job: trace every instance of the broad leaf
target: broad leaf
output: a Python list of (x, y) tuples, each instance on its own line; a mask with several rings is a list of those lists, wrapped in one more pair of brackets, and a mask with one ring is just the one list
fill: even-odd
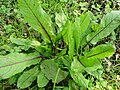
[(48, 84), (49, 80), (47, 79), (43, 73), (44, 72), (40, 72), (38, 76), (37, 75), (37, 79), (38, 87), (44, 87)]
[(71, 70), (75, 72), (82, 73), (84, 71), (84, 67), (75, 57), (73, 61), (71, 64)]
[(108, 57), (114, 54), (114, 50), (115, 50), (113, 46), (111, 45), (107, 45), (101, 44), (103, 45), (99, 45), (88, 52), (85, 52), (84, 55), (86, 56), (80, 57), (80, 62), (86, 67), (92, 68), (90, 69), (94, 71), (96, 70), (97, 70), (97, 69), (102, 67), (101, 64), (100, 60), (98, 59), (104, 59), (102, 58)]
[(89, 81), (84, 77), (82, 73), (73, 71), (70, 72), (71, 76), (76, 83), (80, 86), (85, 87), (87, 88), (88, 86)]
[(41, 64), (40, 68), (41, 66), (41, 70), (49, 80), (53, 80), (51, 81), (55, 83), (58, 83), (66, 78), (68, 74), (68, 72), (61, 70), (59, 70), (59, 74), (58, 74), (56, 82), (55, 82), (55, 78), (58, 70), (59, 68), (56, 64), (54, 60), (44, 60)]
[(18, 53), (12, 53), (5, 56), (0, 56), (0, 78), (5, 79), (10, 77), (18, 73), (22, 72), (25, 68), (30, 66), (33, 65), (34, 65), (40, 62), (41, 58), (40, 59), (39, 53), (35, 52), (33, 53), (28, 54)]
[(94, 76), (98, 78), (100, 78), (103, 71), (103, 68), (99, 59), (95, 58), (88, 58), (82, 57), (81, 56), (80, 61), (85, 68), (84, 69), (85, 71), (89, 73), (89, 74)]
[(75, 57), (74, 60), (71, 65), (71, 69), (70, 72), (71, 76), (73, 79), (79, 86), (88, 87), (88, 80), (86, 79), (85, 78), (82, 74), (83, 70), (84, 72), (84, 67)]
[(93, 70), (99, 69), (96, 67), (99, 67), (101, 64), (100, 60), (96, 58), (88, 58), (82, 57), (81, 56), (80, 61), (84, 67), (91, 67), (92, 71)]
[(84, 72), (84, 66), (76, 59), (78, 58), (74, 58), (74, 60), (71, 65), (71, 69), (70, 72), (71, 76), (75, 82), (79, 85), (84, 87), (88, 87), (88, 80), (86, 79), (85, 78), (82, 74), (83, 70)]
[(74, 33), (75, 45), (78, 52), (79, 47), (85, 43), (84, 40), (85, 38), (86, 40), (86, 37), (90, 31), (89, 27), (88, 29), (90, 22), (90, 13), (89, 12), (85, 14), (80, 15), (82, 16), (76, 18), (74, 24)]
[(53, 36), (54, 36), (52, 31), (51, 20), (50, 18), (42, 8), (38, 2), (37, 0), (18, 0), (19, 5), (21, 13), (22, 13), (25, 19), (30, 25), (31, 26), (36, 30), (39, 31), (48, 42), (52, 42)]
[(112, 56), (114, 54), (115, 50), (114, 46), (113, 45), (101, 44), (103, 45), (99, 45), (94, 48), (88, 52), (86, 52), (84, 53), (86, 58), (98, 58), (103, 59), (101, 58)]
[(113, 32), (113, 30), (117, 28), (120, 24), (120, 11), (113, 11), (109, 13), (103, 17), (99, 26), (97, 29), (98, 30), (94, 30), (96, 31), (92, 33), (88, 36), (87, 40), (88, 38), (88, 43), (86, 45), (90, 42), (94, 44), (95, 44), (103, 38), (108, 36), (109, 34)]
[(20, 89), (26, 88), (31, 85), (34, 80), (35, 80), (39, 73), (39, 67), (38, 66), (34, 67), (34, 68), (24, 72), (19, 78), (17, 82), (17, 87), (22, 88)]
[(103, 68), (99, 59), (95, 58), (90, 58), (90, 59), (82, 57), (81, 59), (80, 57), (80, 61), (85, 68), (84, 69), (85, 71), (89, 73), (89, 74), (94, 76), (98, 78), (100, 78), (101, 75), (103, 71)]
[(96, 67), (95, 66), (91, 67), (86, 67), (85, 70), (86, 72), (95, 77), (101, 79), (103, 77), (101, 76), (104, 70), (102, 66), (103, 65), (100, 65)]

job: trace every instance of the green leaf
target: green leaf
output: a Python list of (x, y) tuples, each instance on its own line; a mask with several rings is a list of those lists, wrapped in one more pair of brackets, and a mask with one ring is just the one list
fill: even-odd
[(79, 17), (76, 18), (74, 24), (74, 36), (76, 49), (78, 52), (79, 47), (85, 43), (84, 39), (86, 39), (86, 37), (90, 31), (88, 27), (89, 27), (90, 21), (90, 13), (89, 12), (85, 14), (83, 14)]
[(69, 80), (69, 90), (80, 90), (78, 85), (72, 80)]
[(54, 60), (44, 60), (41, 64), (40, 68), (41, 66), (41, 70), (49, 80), (53, 80), (51, 81), (55, 83), (58, 83), (65, 79), (67, 76), (68, 74), (69, 73), (60, 69), (59, 72), (59, 74), (58, 74), (56, 82), (55, 82), (55, 78), (58, 70), (59, 68), (56, 64)]
[(80, 61), (85, 68), (84, 69), (85, 71), (91, 75), (92, 75), (98, 78), (101, 78), (101, 74), (103, 73), (103, 68), (99, 59), (95, 58), (93, 58), (89, 59), (84, 57), (80, 59)]
[(87, 45), (88, 44), (91, 42), (93, 44), (95, 44), (103, 38), (108, 36), (109, 34), (113, 32), (113, 30), (117, 28), (120, 24), (120, 11), (113, 11), (107, 14), (103, 17), (99, 26), (97, 29), (98, 30), (94, 30), (96, 31), (94, 32), (89, 35), (88, 35), (87, 39), (88, 41)]
[(59, 40), (62, 39), (62, 34), (63, 30), (62, 32), (63, 27), (65, 24), (67, 20), (67, 19), (64, 13), (56, 13), (55, 21), (59, 28), (57, 31), (58, 34), (57, 35), (55, 39), (55, 43), (58, 43)]
[(39, 73), (39, 69), (37, 65), (35, 68), (34, 66), (34, 68), (24, 72), (19, 78), (17, 82), (17, 87), (22, 88), (20, 89), (26, 88), (32, 84), (32, 83), (36, 78)]
[(20, 45), (30, 45), (31, 41), (30, 39), (18, 38), (16, 38), (10, 37), (10, 41), (15, 44)]
[(38, 87), (36, 85), (31, 88), (28, 90), (38, 90)]
[(84, 70), (84, 68), (82, 64), (75, 58), (74, 58), (73, 62), (71, 64), (71, 70), (75, 72), (82, 73)]
[(73, 60), (70, 60), (68, 55), (63, 56), (59, 57), (59, 62), (61, 60), (66, 67), (66, 68), (70, 69), (72, 61)]
[[(26, 51), (30, 48), (34, 48), (40, 46), (40, 42), (36, 40), (33, 40), (21, 38), (16, 38), (10, 37), (11, 42), (16, 45), (19, 45), (16, 47)], [(15, 50), (16, 50), (16, 49), (15, 48)]]
[(67, 49), (66, 48), (64, 49), (59, 53), (58, 52), (57, 56), (60, 57), (66, 54)]
[(69, 90), (69, 88), (64, 86), (57, 86), (52, 90)]
[(73, 71), (70, 72), (71, 76), (76, 83), (80, 86), (85, 87), (87, 88), (88, 86), (89, 81), (84, 77), (82, 73)]
[(13, 76), (8, 79), (9, 86), (10, 85), (15, 84), (18, 78), (18, 76), (16, 75)]
[(84, 67), (93, 67), (90, 69), (94, 70), (98, 69), (97, 66), (98, 68), (101, 64), (100, 60), (96, 58), (88, 58), (82, 57), (81, 56), (80, 61)]
[(84, 66), (76, 59), (78, 58), (74, 58), (74, 60), (71, 65), (71, 69), (70, 72), (71, 76), (75, 82), (79, 85), (84, 87), (88, 87), (88, 80), (86, 79), (85, 78), (82, 74), (83, 70), (84, 72)]
[(48, 84), (49, 80), (47, 79), (43, 73), (44, 72), (40, 72), (37, 78), (38, 87), (44, 87)]
[(61, 32), (64, 40), (67, 45), (68, 45), (69, 41), (68, 34), (68, 30), (70, 34), (71, 30), (71, 26), (73, 24), (69, 21), (66, 21), (65, 26), (64, 24), (63, 28)]
[(72, 59), (74, 55), (74, 39), (72, 37), (69, 42), (69, 48), (68, 55), (69, 53), (69, 58)]
[(111, 56), (114, 54), (115, 50), (115, 49), (113, 45), (101, 44), (103, 45), (99, 45), (94, 48), (88, 52), (85, 52), (85, 54), (86, 58), (90, 59), (91, 58), (100, 58), (100, 59)]
[(62, 36), (63, 38), (62, 32), (63, 34), (63, 30), (61, 31), (57, 34), (57, 35), (55, 39), (56, 43), (57, 44), (58, 44), (60, 39), (62, 40), (63, 39)]
[(45, 88), (38, 88), (40, 89), (36, 89), (39, 90), (45, 90)]
[(102, 59), (106, 57), (108, 57), (114, 54), (115, 49), (114, 49), (113, 45), (109, 45), (101, 44), (103, 45), (99, 45), (88, 52), (85, 52), (84, 54), (85, 56), (80, 57), (80, 61), (85, 67), (89, 67), (89, 70), (90, 68), (93, 72), (94, 71), (101, 68), (102, 67), (101, 64), (100, 59)]
[(73, 35), (73, 29), (74, 31), (72, 22), (68, 21), (67, 21), (63, 29), (63, 33), (62, 33), (64, 40), (65, 41), (68, 46), (69, 44), (69, 48), (68, 55), (69, 53), (69, 57), (71, 60), (74, 54), (74, 47), (75, 47)]
[(43, 36), (45, 39), (46, 40), (49, 42), (52, 42), (54, 35), (52, 31), (51, 20), (50, 18), (42, 8), (38, 2), (37, 0), (18, 0), (19, 5), (20, 9), (20, 11), (24, 17), (25, 19), (30, 25), (31, 26), (36, 30), (40, 32)]
[(21, 38), (13, 38), (11, 35), (10, 40), (11, 42), (18, 45), (22, 46), (33, 47), (40, 46), (40, 42), (36, 40), (33, 40)]
[(33, 53), (28, 54), (18, 53), (11, 53), (5, 56), (0, 56), (0, 78), (5, 79), (10, 77), (18, 73), (22, 72), (25, 68), (30, 66), (33, 65), (34, 65), (40, 62), (41, 58), (40, 59), (39, 53), (35, 52)]
[(60, 0), (60, 2), (69, 2), (66, 0)]
[(49, 57), (52, 55), (52, 48), (47, 46), (40, 45), (35, 48), (38, 52), (44, 56)]
[(56, 13), (55, 21), (59, 28), (61, 29), (62, 27), (65, 23), (67, 19), (64, 13)]
[(68, 50), (69, 58), (72, 59), (74, 54), (74, 49), (75, 45), (73, 35), (73, 29), (72, 25), (73, 27), (72, 22), (70, 22), (69, 25), (67, 32), (68, 34), (69, 47), (69, 52)]
[(103, 78), (102, 77), (102, 74), (104, 70), (102, 66), (103, 65), (100, 65), (96, 67), (95, 66), (91, 67), (86, 67), (85, 70), (86, 72), (95, 77), (99, 79)]

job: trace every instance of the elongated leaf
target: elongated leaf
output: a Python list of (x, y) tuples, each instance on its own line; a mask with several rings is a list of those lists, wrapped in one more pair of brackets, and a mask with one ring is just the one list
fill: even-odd
[(88, 52), (85, 52), (86, 59), (87, 58), (98, 58), (103, 59), (101, 58), (112, 56), (114, 54), (115, 50), (114, 46), (113, 45), (109, 45), (103, 44), (101, 45), (99, 45)]
[(68, 45), (69, 41), (68, 40), (68, 30), (70, 26), (71, 26), (70, 21), (67, 21), (64, 26), (62, 31), (60, 32), (60, 36), (61, 38), (61, 34), (62, 32), (62, 35), (66, 44)]
[[(18, 45), (18, 49), (19, 48), (26, 51), (31, 48), (35, 48), (36, 49), (39, 45), (40, 47), (40, 42), (36, 40), (27, 39), (21, 38), (16, 38), (10, 37), (11, 42), (14, 44)], [(15, 50), (16, 50), (16, 49), (15, 48)]]
[(96, 67), (99, 67), (101, 64), (100, 60), (96, 58), (88, 58), (82, 57), (81, 56), (80, 61), (85, 67), (93, 67), (91, 69), (95, 70), (99, 68)]
[(30, 45), (31, 41), (30, 39), (18, 38), (16, 38), (10, 37), (11, 42), (16, 44), (19, 45)]
[(86, 40), (86, 37), (90, 31), (89, 27), (88, 29), (90, 22), (90, 13), (89, 12), (85, 14), (83, 14), (79, 17), (76, 18), (74, 24), (74, 35), (75, 43), (77, 51), (78, 51), (79, 47), (85, 43), (84, 40), (85, 38)]
[(84, 87), (88, 87), (88, 80), (86, 79), (85, 78), (82, 74), (83, 70), (84, 72), (84, 66), (76, 59), (78, 58), (74, 58), (74, 60), (71, 65), (71, 71), (70, 72), (71, 76), (75, 82), (79, 85)]
[(74, 54), (74, 47), (75, 43), (74, 45), (74, 39), (72, 37), (69, 42), (69, 48), (68, 55), (69, 53), (69, 58), (72, 59)]
[[(60, 29), (61, 32), (62, 27), (65, 23), (67, 19), (64, 13), (56, 13), (55, 21), (58, 26)], [(59, 31), (58, 30), (58, 32), (59, 32)]]
[(87, 88), (88, 86), (89, 81), (84, 77), (82, 73), (72, 71), (70, 72), (71, 76), (76, 83), (80, 86), (85, 87)]
[(71, 60), (74, 54), (74, 47), (75, 47), (73, 35), (73, 29), (74, 31), (72, 22), (68, 21), (67, 21), (63, 29), (63, 34), (62, 32), (64, 40), (65, 41), (68, 46), (69, 44), (69, 48), (68, 55), (69, 53), (69, 57)]
[(41, 59), (39, 55), (39, 53), (35, 52), (33, 53), (28, 54), (18, 53), (12, 53), (5, 56), (0, 56), (0, 78), (5, 79), (10, 77), (18, 73), (22, 72), (25, 68), (35, 64), (39, 63), (39, 62)]
[(47, 79), (43, 73), (44, 72), (40, 72), (37, 78), (38, 87), (44, 87), (48, 84), (49, 80)]
[(8, 79), (9, 86), (10, 85), (15, 84), (18, 79), (18, 78), (20, 74), (17, 74), (13, 76)]
[(71, 65), (71, 70), (75, 72), (82, 73), (84, 70), (84, 68), (82, 64), (75, 58), (74, 59)]
[(35, 68), (34, 66), (34, 68), (24, 72), (19, 78), (17, 82), (17, 87), (22, 88), (20, 89), (26, 88), (31, 85), (34, 80), (35, 80), (39, 73), (39, 69), (37, 65)]
[(46, 60), (42, 62), (40, 68), (41, 66), (41, 70), (49, 80), (52, 80), (52, 82), (57, 83), (58, 83), (66, 78), (68, 74), (68, 72), (61, 70), (59, 70), (59, 74), (58, 74), (56, 82), (55, 81), (56, 74), (58, 70), (59, 69), (54, 60)]
[(91, 51), (83, 53), (86, 55), (82, 57), (80, 57), (80, 62), (86, 67), (91, 67), (91, 70), (95, 71), (96, 70), (99, 68), (101, 68), (101, 63), (99, 59), (102, 59), (106, 57), (110, 56), (114, 54), (114, 50), (115, 50), (113, 46), (111, 45), (107, 45), (101, 44), (103, 45), (100, 45), (92, 49)]
[(38, 0), (18, 0), (19, 5), (21, 13), (22, 13), (25, 19), (35, 30), (39, 31), (48, 42), (52, 42), (53, 36), (54, 36), (52, 30), (51, 24), (51, 20), (50, 18), (42, 8), (38, 2), (36, 1)]
[(88, 43), (87, 44), (90, 42), (94, 44), (95, 44), (103, 38), (107, 36), (112, 32), (113, 32), (113, 30), (117, 28), (120, 24), (120, 11), (113, 11), (104, 16), (102, 20), (101, 21), (101, 22), (98, 28), (96, 29), (98, 30), (94, 30), (96, 31), (92, 33), (88, 36), (87, 40), (88, 38)]
[(40, 42), (36, 40), (33, 40), (21, 38), (16, 38), (10, 37), (10, 41), (13, 43), (21, 46), (24, 46), (33, 47), (31, 46), (35, 47), (40, 45)]

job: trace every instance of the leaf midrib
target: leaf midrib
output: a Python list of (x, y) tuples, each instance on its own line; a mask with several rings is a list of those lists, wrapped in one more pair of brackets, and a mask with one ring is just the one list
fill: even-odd
[[(33, 75), (30, 74), (20, 85), (20, 86), (24, 86), (25, 80), (26, 82), (29, 78), (30, 79), (31, 76), (36, 76), (37, 78), (36, 73), (38, 70), (38, 68)], [(31, 81), (30, 83), (32, 83)]]
[(97, 53), (89, 56), (86, 57), (89, 58), (90, 58), (97, 55), (107, 52), (108, 51), (112, 49), (107, 49), (107, 50), (100, 52)]
[(86, 43), (83, 48), (85, 48), (94, 38), (98, 35), (111, 24), (119, 15), (118, 15), (112, 20), (111, 21), (111, 22), (105, 27), (98, 32)]
[(11, 66), (22, 63), (34, 60), (40, 58), (42, 58), (42, 56), (40, 56), (30, 59), (22, 61), (17, 62), (10, 64), (2, 66), (0, 66), (0, 69)]
[(51, 43), (53, 43), (51, 38), (47, 31), (40, 21), (35, 14), (26, 1), (26, 0), (23, 1), (25, 2), (29, 9), (32, 13), (38, 22), (40, 27), (42, 27), (43, 31), (44, 30), (48, 37)]

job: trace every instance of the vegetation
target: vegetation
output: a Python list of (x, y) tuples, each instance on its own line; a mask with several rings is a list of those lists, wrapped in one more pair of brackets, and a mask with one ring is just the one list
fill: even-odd
[(58, 0), (1, 0), (0, 3), (1, 7), (0, 18), (0, 54), (0, 90), (9, 90), (13, 89), (20, 90), (119, 90), (120, 88), (120, 57), (119, 59), (120, 51), (120, 4), (119, 0)]

